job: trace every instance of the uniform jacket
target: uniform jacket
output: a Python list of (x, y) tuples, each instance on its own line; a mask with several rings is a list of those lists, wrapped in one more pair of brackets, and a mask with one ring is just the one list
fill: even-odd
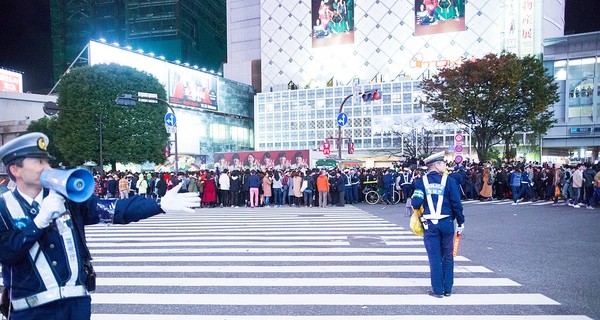
[[(0, 256), (4, 286), (12, 289), (13, 307), (18, 300), (31, 302), (30, 307), (68, 297), (88, 295), (84, 288), (85, 278), (84, 261), (89, 257), (85, 244), (85, 226), (99, 223), (100, 216), (106, 216), (110, 209), (98, 203), (99, 199), (94, 196), (82, 203), (77, 203), (67, 200), (66, 205), (71, 214), (69, 219), (58, 218), (65, 223), (56, 221), (49, 227), (39, 230), (33, 220), (34, 214), (30, 205), (16, 190), (14, 196), (16, 208), (20, 205), (21, 211), (13, 209), (11, 213), (5, 197), (0, 197)], [(141, 220), (163, 212), (154, 200), (136, 196), (127, 199), (117, 200), (114, 209), (114, 224), (125, 224)], [(46, 301), (36, 299), (38, 294), (53, 297)], [(69, 228), (63, 230), (63, 237), (59, 232), (59, 227), (66, 224)], [(50, 192), (45, 188), (44, 197)]]
[[(461, 191), (455, 179), (449, 176), (447, 179), (444, 191), (444, 198), (442, 204), (441, 215), (449, 215), (453, 220), (456, 219), (458, 224), (463, 224), (464, 222), (463, 209), (461, 201)], [(427, 195), (422, 177), (415, 179), (414, 184), (415, 192), (412, 199), (411, 204), (413, 208), (417, 209), (423, 206), (424, 210), (424, 214), (431, 214), (427, 200)], [(427, 173), (429, 184), (441, 183), (442, 175), (437, 172), (434, 171)], [(435, 209), (437, 202), (438, 196), (434, 194), (431, 196)], [(421, 190), (423, 197), (417, 197), (417, 190)]]

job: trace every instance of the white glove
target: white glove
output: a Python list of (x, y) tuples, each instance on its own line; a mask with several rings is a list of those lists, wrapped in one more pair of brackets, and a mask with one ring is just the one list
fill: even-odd
[(200, 207), (200, 199), (196, 192), (184, 193), (177, 193), (181, 188), (182, 184), (179, 184), (170, 190), (162, 197), (160, 205), (163, 211), (167, 212), (174, 211), (183, 211), (189, 213), (195, 213), (194, 207)]
[(65, 204), (65, 200), (63, 196), (57, 193), (53, 190), (51, 190), (48, 196), (44, 198), (40, 206), (40, 211), (34, 219), (34, 222), (39, 229), (45, 228), (49, 226), (50, 222), (57, 218), (66, 211)]
[(462, 224), (457, 225), (456, 232), (457, 234), (461, 234), (464, 229), (464, 223)]

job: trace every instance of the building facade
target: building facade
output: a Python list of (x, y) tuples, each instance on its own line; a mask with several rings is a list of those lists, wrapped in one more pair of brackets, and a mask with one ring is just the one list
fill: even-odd
[(595, 32), (547, 39), (544, 43), (544, 64), (550, 74), (554, 76), (559, 88), (560, 101), (553, 105), (554, 114), (557, 122), (544, 137), (542, 142), (545, 161), (555, 161), (566, 159), (574, 161), (596, 161), (600, 148), (600, 32)]
[(117, 42), (123, 46), (142, 47), (148, 52), (159, 52), (171, 60), (178, 60), (202, 66), (210, 70), (222, 71), (222, 65), (226, 58), (226, 11), (225, 0), (214, 0), (210, 1), (196, 0), (184, 1), (144, 0), (74, 1), (50, 0), (54, 69), (54, 76), (57, 81), (83, 49), (90, 39), (104, 38), (109, 42)]
[(223, 73), (226, 78), (243, 83), (252, 85), (256, 92), (261, 92), (261, 45), (260, 36), (261, 32), (260, 7), (260, 0), (227, 0), (227, 62), (223, 67)]
[(133, 48), (129, 49), (99, 41), (89, 41), (87, 60), (91, 65), (112, 63), (129, 66), (148, 73), (156, 77), (160, 83), (164, 85), (168, 102), (175, 110), (176, 116), (179, 153), (205, 158), (207, 163), (212, 163), (214, 152), (225, 152), (241, 150), (250, 150), (254, 149), (253, 112), (253, 98), (255, 94), (253, 88), (249, 85), (226, 79), (208, 71), (203, 71), (197, 66), (193, 66), (186, 63), (167, 61), (163, 57)]
[[(279, 0), (261, 0), (261, 45), (262, 91), (255, 99), (255, 132), (257, 149), (316, 148), (327, 138), (337, 138), (338, 126), (336, 121), (343, 99), (351, 94), (355, 95), (344, 106), (343, 111), (347, 113), (350, 122), (342, 128), (344, 158), (348, 157), (346, 143), (352, 138), (356, 152), (353, 157), (369, 160), (380, 156), (409, 153), (412, 137), (417, 140), (427, 136), (432, 145), (429, 151), (453, 148), (455, 134), (465, 134), (465, 157), (474, 156), (467, 130), (450, 125), (440, 125), (431, 120), (430, 113), (421, 106), (420, 82), (441, 68), (460, 64), (465, 60), (482, 57), (488, 53), (513, 52), (521, 56), (542, 54), (544, 38), (562, 36), (564, 31), (564, 3), (538, 0), (468, 1), (381, 0), (373, 2), (356, 2), (352, 0), (318, 0), (290, 2)], [(366, 103), (357, 98), (361, 92), (378, 88), (382, 100)], [(422, 142), (414, 141), (412, 148)]]

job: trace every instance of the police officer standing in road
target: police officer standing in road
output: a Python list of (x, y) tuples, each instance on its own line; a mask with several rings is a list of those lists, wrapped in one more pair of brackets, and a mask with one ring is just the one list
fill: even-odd
[(428, 168), (428, 172), (422, 177), (415, 180), (415, 188), (412, 199), (412, 206), (415, 210), (423, 206), (424, 229), (424, 242), (428, 256), (430, 267), (430, 276), (432, 289), (427, 291), (428, 295), (438, 298), (451, 295), (453, 284), (453, 270), (454, 266), (453, 253), (455, 230), (454, 220), (456, 219), (458, 224), (456, 232), (461, 233), (464, 227), (464, 220), (460, 188), (455, 180), (447, 174), (443, 151), (430, 156), (423, 161)]
[(101, 217), (111, 217), (114, 224), (125, 224), (147, 218), (163, 212), (179, 210), (189, 212), (191, 207), (199, 206), (199, 198), (191, 193), (177, 193), (180, 187), (175, 187), (163, 197), (160, 206), (154, 200), (136, 196), (119, 200), (100, 200), (95, 195), (80, 203), (73, 202), (55, 191), (43, 188), (40, 178), (43, 170), (51, 168), (48, 161), (51, 157), (47, 151), (48, 139), (43, 133), (29, 133), (16, 138), (0, 147), (0, 158), (9, 176), (16, 184), (16, 190), (0, 195), (0, 257), (4, 287), (8, 290), (6, 302), (10, 320), (63, 320), (89, 320), (91, 316), (91, 299), (89, 293), (95, 286), (95, 274), (91, 265), (91, 257), (86, 244), (84, 225), (97, 224)]

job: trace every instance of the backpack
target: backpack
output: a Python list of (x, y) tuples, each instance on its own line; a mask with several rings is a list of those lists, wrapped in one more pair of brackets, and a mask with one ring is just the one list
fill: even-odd
[[(510, 184), (511, 182), (511, 186), (515, 187), (519, 187), (521, 184), (521, 173), (516, 173), (516, 172), (511, 175), (512, 180), (511, 178)], [(513, 176), (515, 178), (512, 178)]]

